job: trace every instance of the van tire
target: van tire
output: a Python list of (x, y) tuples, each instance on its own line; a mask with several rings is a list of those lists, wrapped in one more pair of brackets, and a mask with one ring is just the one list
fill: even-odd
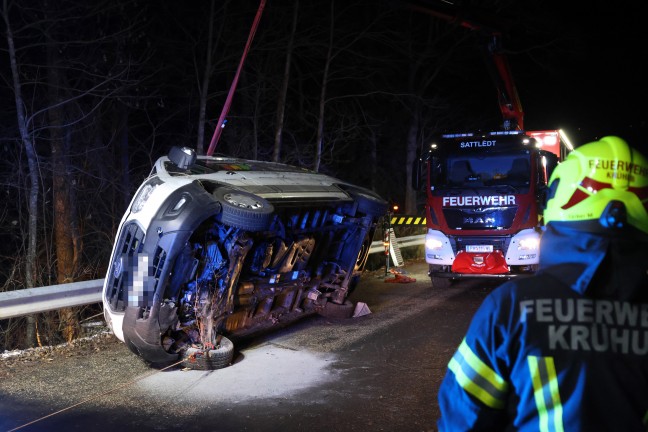
[(268, 229), (274, 209), (273, 205), (263, 198), (253, 194), (231, 188), (224, 187), (215, 190), (213, 193), (214, 198), (220, 203), (222, 208), (217, 220), (223, 224), (248, 231), (257, 232)]
[(224, 368), (232, 363), (234, 349), (234, 345), (228, 338), (221, 336), (220, 344), (212, 349), (206, 350), (200, 348), (190, 347), (182, 354), (182, 366), (190, 369), (199, 370), (212, 370)]

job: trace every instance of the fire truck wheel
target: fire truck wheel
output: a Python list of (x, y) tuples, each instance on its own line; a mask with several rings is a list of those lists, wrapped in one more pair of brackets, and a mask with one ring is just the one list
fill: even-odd
[(440, 277), (431, 276), (431, 278), (432, 284), (434, 288), (445, 289), (449, 288), (452, 284), (454, 280), (450, 278)]
[(224, 368), (232, 363), (234, 347), (232, 342), (227, 338), (222, 335), (219, 345), (212, 349), (206, 350), (199, 348), (189, 347), (184, 353), (182, 359), (182, 366), (190, 369), (199, 370), (212, 370)]

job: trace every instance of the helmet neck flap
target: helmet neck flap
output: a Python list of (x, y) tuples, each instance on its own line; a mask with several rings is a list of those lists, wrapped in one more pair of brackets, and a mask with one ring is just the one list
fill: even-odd
[[(627, 301), (648, 300), (648, 236), (633, 227), (627, 227), (619, 232), (596, 233), (586, 231), (570, 222), (549, 222), (546, 227), (541, 240), (540, 271), (548, 273), (569, 285), (574, 291), (595, 298), (609, 298)], [(596, 221), (583, 223), (599, 223)]]

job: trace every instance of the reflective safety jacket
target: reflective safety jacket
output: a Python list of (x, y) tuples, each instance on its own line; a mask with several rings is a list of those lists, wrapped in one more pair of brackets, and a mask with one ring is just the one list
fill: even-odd
[(441, 414), (438, 425), (440, 431), (497, 430), (534, 431), (647, 431), (648, 420), (648, 244), (574, 232), (563, 226), (555, 227), (550, 223), (543, 234), (540, 268), (535, 275), (506, 282), (488, 295), (474, 316), (466, 335), (450, 362), (438, 396)]

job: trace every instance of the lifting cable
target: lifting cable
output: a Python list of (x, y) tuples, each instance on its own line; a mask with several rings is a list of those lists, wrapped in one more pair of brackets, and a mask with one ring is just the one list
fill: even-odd
[(181, 364), (185, 360), (181, 360), (175, 363), (158, 370), (155, 370), (149, 373), (126, 382), (118, 386), (97, 395), (92, 396), (72, 405), (66, 407), (54, 412), (36, 419), (34, 420), (11, 429), (6, 432), (13, 432), (43, 420), (54, 416), (89, 402), (100, 398), (128, 386), (132, 385), (137, 382)]
[(216, 125), (216, 127), (207, 152), (208, 157), (212, 155), (218, 142), (220, 135), (225, 123), (225, 118), (229, 110), (242, 68), (244, 62), (257, 29), (263, 10), (265, 6), (266, 0), (261, 0), (249, 34), (247, 42), (233, 81), (228, 94), (220, 116)]

